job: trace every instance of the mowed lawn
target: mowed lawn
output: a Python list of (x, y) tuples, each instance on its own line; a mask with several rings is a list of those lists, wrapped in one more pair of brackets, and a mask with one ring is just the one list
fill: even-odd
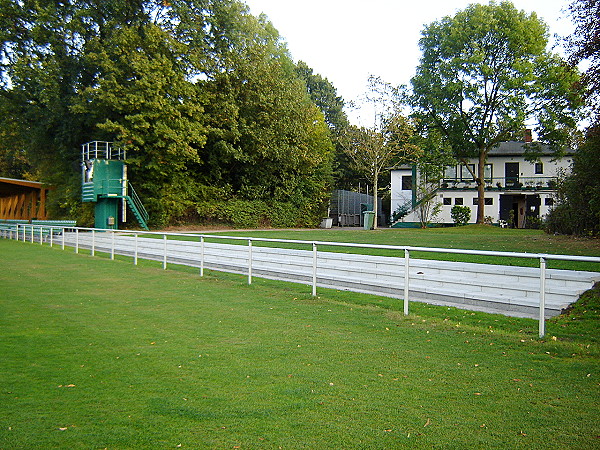
[(28, 243), (0, 240), (0, 448), (507, 448), (597, 448), (600, 444), (600, 356), (596, 315), (574, 331), (569, 317), (549, 322), (547, 339), (537, 340), (537, 322), (412, 303), (410, 317), (401, 316), (401, 301), (320, 289), (318, 298), (309, 297), (307, 287), (256, 279), (249, 287), (243, 277), (212, 273), (202, 279), (191, 269), (162, 271), (156, 262), (134, 267), (130, 259), (111, 260)]

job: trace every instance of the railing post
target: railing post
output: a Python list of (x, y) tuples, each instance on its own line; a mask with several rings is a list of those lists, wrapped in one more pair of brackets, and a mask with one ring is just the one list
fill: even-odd
[(205, 241), (204, 236), (200, 236), (200, 249), (201, 253), (200, 270), (200, 276), (203, 277), (204, 275), (205, 252)]
[(78, 253), (79, 251), (79, 228), (76, 228), (76, 238), (75, 249), (75, 253)]
[(44, 227), (42, 226), (39, 228), (40, 232), (40, 245), (43, 245), (43, 233)]
[(62, 229), (62, 250), (66, 249), (65, 248), (65, 232), (66, 228), (64, 226)]
[(34, 241), (34, 227), (35, 226), (31, 225), (30, 242), (33, 243)]
[(111, 260), (114, 260), (115, 250), (115, 233), (113, 229), (111, 229)]
[(91, 252), (91, 256), (95, 256), (95, 229), (92, 229), (92, 239)]
[(134, 265), (137, 265), (138, 263), (138, 233), (134, 233)]
[(315, 243), (312, 244), (313, 252), (313, 258), (312, 279), (312, 295), (314, 298), (317, 294), (317, 263), (318, 261), (317, 244)]
[(409, 315), (409, 275), (410, 259), (409, 250), (405, 248), (404, 253), (405, 263), (404, 286), (404, 315)]
[(163, 245), (164, 249), (163, 256), (163, 269), (166, 270), (167, 266), (167, 238), (166, 234), (163, 234)]
[(51, 225), (50, 230), (50, 247), (53, 247), (53, 228)]
[(544, 257), (540, 257), (540, 287), (539, 322), (539, 337), (543, 338), (545, 334), (545, 296), (546, 286), (545, 288), (546, 280), (546, 260)]
[(252, 239), (248, 239), (248, 285), (251, 285), (252, 281), (252, 250), (253, 248), (252, 243)]

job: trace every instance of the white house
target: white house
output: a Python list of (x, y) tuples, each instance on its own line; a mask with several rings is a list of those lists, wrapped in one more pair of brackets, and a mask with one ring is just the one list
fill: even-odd
[[(547, 147), (543, 147), (541, 156), (537, 162), (529, 162), (525, 160), (525, 142), (511, 141), (502, 143), (490, 151), (485, 166), (485, 216), (491, 219), (491, 223), (503, 223), (522, 228), (544, 217), (554, 205), (557, 176), (562, 172), (571, 171), (572, 154), (557, 160)], [(441, 210), (433, 222), (440, 223), (453, 223), (451, 208), (455, 205), (463, 205), (471, 208), (471, 224), (476, 220), (478, 194), (475, 182), (468, 169), (464, 164), (446, 167), (444, 176), (436, 190), (436, 196), (433, 201), (440, 204)], [(420, 222), (415, 207), (418, 196), (416, 189), (419, 175), (414, 168), (406, 167), (391, 171), (391, 212), (403, 207), (411, 212), (393, 226), (401, 227)], [(474, 159), (469, 161), (470, 169), (476, 172), (478, 160)]]

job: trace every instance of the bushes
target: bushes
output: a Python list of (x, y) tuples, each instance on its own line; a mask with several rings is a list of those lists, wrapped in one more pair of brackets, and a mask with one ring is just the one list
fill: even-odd
[(600, 236), (600, 179), (598, 175), (600, 171), (600, 126), (596, 125), (587, 130), (585, 142), (574, 155), (572, 173), (558, 182), (558, 205), (547, 215), (546, 230), (551, 233)]
[(557, 206), (547, 215), (545, 225), (545, 230), (547, 233), (558, 234), (563, 234), (570, 235), (575, 234), (575, 211), (569, 204), (561, 204)]
[(267, 202), (259, 200), (224, 200), (222, 201), (208, 201), (197, 204), (196, 211), (201, 221), (205, 223), (217, 223), (230, 225), (237, 228), (274, 227), (278, 228), (316, 226), (320, 221), (321, 217), (302, 207), (291, 203), (275, 202)]
[(457, 226), (466, 225), (470, 221), (471, 217), (471, 210), (468, 206), (454, 205), (451, 210), (451, 214), (452, 218)]

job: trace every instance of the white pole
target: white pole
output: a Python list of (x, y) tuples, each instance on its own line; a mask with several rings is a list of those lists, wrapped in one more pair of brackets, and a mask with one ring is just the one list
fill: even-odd
[(53, 247), (53, 227), (50, 227), (50, 247)]
[(31, 229), (30, 238), (31, 243), (35, 242), (34, 241), (34, 227), (35, 226), (31, 225)]
[(545, 295), (546, 287), (545, 289), (546, 279), (546, 261), (544, 257), (540, 257), (540, 294), (539, 317), (539, 336), (540, 338), (544, 337), (545, 333)]
[(163, 234), (163, 245), (164, 249), (163, 260), (163, 270), (166, 270), (167, 266), (167, 238), (166, 234)]
[(314, 243), (312, 244), (313, 248), (313, 261), (312, 282), (312, 295), (313, 297), (317, 295), (317, 260), (318, 256), (317, 249), (317, 245), (318, 244)]
[(404, 315), (409, 315), (409, 277), (410, 257), (408, 249), (405, 249), (404, 254), (405, 252), (405, 263), (404, 286)]
[(39, 228), (40, 232), (40, 245), (43, 245), (43, 233), (44, 227), (42, 226)]
[(250, 238), (248, 241), (248, 285), (251, 285), (252, 281), (252, 249), (253, 249), (252, 245), (252, 241)]
[(79, 249), (79, 230), (80, 229), (76, 228), (76, 238), (75, 253), (78, 253)]
[(134, 236), (135, 245), (134, 250), (134, 265), (137, 265), (138, 263), (138, 233), (135, 233)]
[(200, 239), (201, 253), (200, 272), (200, 276), (202, 277), (204, 276), (204, 272), (205, 254), (204, 255), (205, 249), (205, 245), (204, 236), (201, 236)]
[(91, 256), (95, 256), (95, 229), (92, 229), (92, 243), (91, 252)]
[(111, 229), (111, 260), (114, 260), (115, 248), (115, 235), (114, 230)]
[(66, 249), (65, 248), (65, 229), (63, 226), (62, 231), (62, 250)]

